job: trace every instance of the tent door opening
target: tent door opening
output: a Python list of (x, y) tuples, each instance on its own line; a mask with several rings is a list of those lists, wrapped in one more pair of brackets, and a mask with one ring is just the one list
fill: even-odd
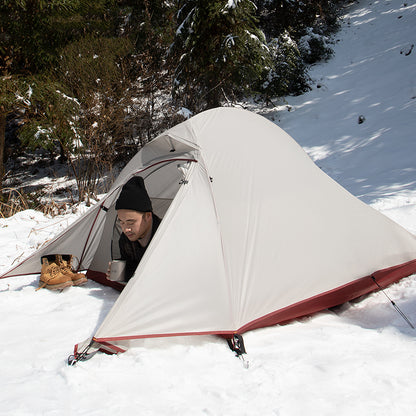
[[(142, 176), (144, 180), (147, 191), (151, 200), (154, 214), (163, 220), (163, 218), (170, 206), (181, 186), (187, 184), (191, 164), (196, 161), (185, 159), (181, 160), (175, 159), (163, 162), (135, 174), (134, 176)], [(122, 232), (117, 216), (115, 214), (112, 237), (111, 248), (111, 259), (115, 259), (120, 258), (120, 252), (118, 242)]]

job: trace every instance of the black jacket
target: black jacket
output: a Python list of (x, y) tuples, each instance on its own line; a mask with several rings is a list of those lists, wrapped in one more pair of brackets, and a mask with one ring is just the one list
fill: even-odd
[(161, 219), (152, 213), (153, 222), (150, 240), (147, 246), (143, 247), (136, 241), (132, 242), (128, 239), (124, 233), (120, 237), (119, 244), (121, 259), (126, 261), (125, 280), (128, 281), (133, 275), (137, 267), (152, 239), (159, 225), (160, 225)]

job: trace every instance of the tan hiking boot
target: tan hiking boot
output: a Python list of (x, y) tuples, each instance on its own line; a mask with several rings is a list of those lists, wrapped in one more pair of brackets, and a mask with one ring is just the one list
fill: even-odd
[(51, 260), (51, 256), (45, 256), (41, 258), (42, 264), (38, 290), (42, 288), (46, 288), (52, 290), (60, 290), (73, 285), (72, 280), (69, 276), (62, 273), (59, 266), (57, 265), (55, 261)]
[(60, 268), (61, 272), (62, 273), (70, 277), (74, 286), (77, 286), (83, 284), (87, 282), (87, 279), (85, 275), (81, 273), (77, 273), (72, 270), (72, 262), (73, 256), (71, 255), (57, 255), (56, 257), (56, 261)]

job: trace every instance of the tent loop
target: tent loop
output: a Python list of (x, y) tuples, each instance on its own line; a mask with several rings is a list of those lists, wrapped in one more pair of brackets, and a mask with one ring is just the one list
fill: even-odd
[(243, 337), (239, 334), (233, 334), (232, 338), (227, 339), (228, 344), (230, 349), (234, 352), (235, 352), (237, 357), (238, 357), (243, 354), (246, 354)]
[(170, 148), (169, 152), (174, 153), (172, 152), (176, 152), (176, 149), (173, 143), (173, 142), (172, 138), (168, 138), (170, 139), (168, 140), (171, 148)]
[(230, 339), (227, 339), (228, 344), (231, 350), (235, 352), (237, 357), (238, 356), (244, 354), (246, 354), (243, 337), (239, 334), (235, 333)]
[(413, 325), (409, 319), (404, 313), (396, 304), (387, 294), (384, 290), (379, 284), (376, 280), (374, 276), (371, 276), (372, 279), (376, 285), (383, 293), (391, 303), (396, 310), (400, 315), (412, 329), (415, 329), (414, 325)]

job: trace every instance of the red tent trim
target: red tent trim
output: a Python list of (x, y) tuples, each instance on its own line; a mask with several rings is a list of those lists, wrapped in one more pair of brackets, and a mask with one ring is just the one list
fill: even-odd
[(207, 331), (197, 332), (150, 334), (100, 338), (94, 337), (94, 340), (117, 352), (121, 348), (111, 344), (113, 342), (126, 340), (150, 338), (201, 335), (218, 335), (227, 338), (237, 333), (242, 334), (250, 330), (278, 324), (283, 324), (306, 315), (310, 315), (319, 311), (341, 304), (380, 289), (373, 279), (383, 288), (405, 277), (416, 273), (416, 259), (406, 263), (380, 270), (368, 276), (359, 279), (337, 288), (286, 307), (250, 322), (236, 330), (225, 331)]
[(285, 323), (297, 318), (315, 313), (322, 310), (344, 303), (377, 290), (379, 289), (372, 278), (383, 288), (403, 278), (416, 273), (416, 259), (406, 263), (380, 270), (368, 276), (356, 280), (344, 285), (302, 301), (296, 303), (250, 322), (238, 329), (237, 332), (241, 334), (250, 330), (273, 325)]

